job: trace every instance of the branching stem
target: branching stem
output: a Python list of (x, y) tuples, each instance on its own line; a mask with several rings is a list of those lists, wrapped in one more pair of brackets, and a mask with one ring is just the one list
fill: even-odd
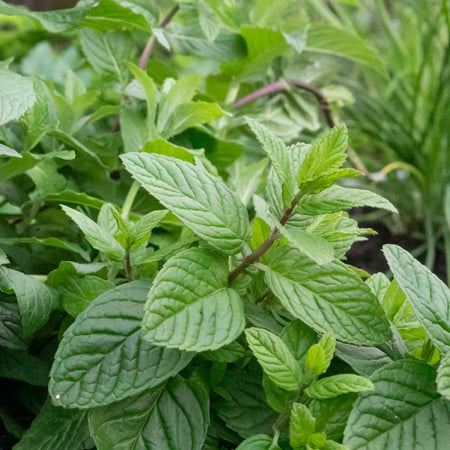
[[(280, 236), (280, 231), (277, 227), (272, 230), (270, 235), (261, 245), (245, 258), (240, 265), (239, 265), (230, 272), (228, 278), (228, 283), (230, 284), (242, 273), (250, 266), (258, 261), (271, 247), (274, 243)], [(297, 205), (301, 198), (301, 194), (299, 192), (293, 200), (290, 207), (286, 209), (286, 210), (283, 216), (280, 220), (280, 223), (283, 227), (294, 212)]]

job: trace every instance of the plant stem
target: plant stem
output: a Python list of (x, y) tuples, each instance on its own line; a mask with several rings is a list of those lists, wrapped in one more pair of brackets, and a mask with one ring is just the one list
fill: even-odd
[(129, 190), (126, 198), (123, 205), (122, 210), (121, 217), (124, 219), (128, 219), (129, 214), (134, 201), (137, 194), (139, 190), (140, 186), (139, 182), (135, 181), (134, 181)]
[[(258, 261), (270, 248), (279, 237), (280, 235), (280, 231), (277, 227), (272, 230), (270, 235), (262, 244), (243, 260), (241, 264), (234, 268), (229, 274), (228, 279), (228, 283), (230, 284), (242, 273), (251, 265)], [(283, 227), (292, 215), (297, 205), (301, 198), (301, 194), (299, 192), (293, 200), (290, 207), (286, 209), (286, 210), (283, 216), (280, 220), (280, 223)]]
[(125, 260), (125, 264), (126, 276), (129, 281), (132, 281), (132, 270), (130, 258), (130, 252), (127, 248)]
[(427, 247), (426, 260), (425, 265), (431, 270), (433, 270), (435, 262), (435, 257), (436, 251), (435, 247), (436, 245), (434, 232), (432, 218), (432, 214), (425, 208), (425, 231)]
[[(154, 47), (155, 40), (153, 34), (149, 39), (140, 58), (139, 63), (139, 69), (145, 70), (149, 59), (153, 51)], [(177, 3), (171, 10), (168, 14), (163, 20), (158, 28), (165, 28), (170, 22), (179, 9), (179, 5)]]

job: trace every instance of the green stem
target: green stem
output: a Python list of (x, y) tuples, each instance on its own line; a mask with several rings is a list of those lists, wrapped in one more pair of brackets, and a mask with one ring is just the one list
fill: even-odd
[(126, 198), (123, 205), (121, 217), (124, 219), (128, 219), (133, 203), (137, 194), (139, 190), (140, 186), (139, 182), (135, 181), (134, 181), (129, 190)]
[(447, 283), (450, 288), (450, 231), (445, 230), (444, 233), (444, 243), (446, 264), (447, 276)]
[(435, 262), (436, 250), (435, 246), (436, 246), (435, 238), (432, 219), (432, 215), (429, 211), (425, 210), (425, 231), (427, 247), (426, 262), (426, 266), (431, 270), (433, 270)]

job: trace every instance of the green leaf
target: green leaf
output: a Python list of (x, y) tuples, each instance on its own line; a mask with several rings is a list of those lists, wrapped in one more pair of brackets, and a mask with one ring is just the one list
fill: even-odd
[(294, 400), (297, 394), (297, 391), (287, 391), (283, 389), (276, 384), (265, 374), (263, 374), (262, 384), (267, 402), (273, 410), (281, 413), (285, 411), (289, 408), (289, 403)]
[(301, 321), (297, 319), (293, 321), (283, 329), (280, 335), (281, 340), (284, 342), (301, 367), (303, 367), (305, 362), (307, 352), (309, 348), (317, 342), (316, 333), (311, 328), (307, 326)]
[(227, 372), (222, 385), (226, 392), (227, 396), (215, 402), (214, 406), (220, 418), (225, 421), (226, 425), (243, 437), (250, 437), (256, 434), (268, 434), (273, 432), (273, 424), (279, 415), (268, 406), (262, 386), (262, 378), (260, 372), (237, 370)]
[(147, 153), (154, 153), (163, 155), (192, 163), (195, 163), (195, 158), (196, 156), (200, 157), (203, 156), (204, 152), (203, 150), (196, 150), (188, 149), (173, 144), (167, 141), (160, 139), (155, 140), (147, 142), (140, 151)]
[(316, 424), (316, 420), (313, 416), (310, 411), (305, 405), (298, 403), (294, 403), (291, 412), (289, 428), (289, 439), (291, 446), (295, 448), (306, 445), (315, 429)]
[(375, 193), (368, 190), (344, 188), (336, 185), (324, 190), (318, 194), (306, 195), (302, 197), (298, 205), (297, 210), (303, 214), (310, 215), (314, 215), (329, 214), (356, 207), (371, 206), (369, 207), (384, 209), (393, 212), (398, 212), (396, 208), (387, 200)]
[(242, 333), (245, 324), (242, 301), (236, 291), (228, 287), (228, 263), (225, 257), (206, 249), (192, 248), (179, 253), (170, 259), (158, 274), (151, 289), (145, 308), (145, 316), (142, 324), (144, 338), (157, 345), (194, 351), (214, 350), (232, 342)]
[(237, 361), (246, 355), (246, 351), (242, 345), (235, 341), (224, 346), (217, 350), (212, 351), (208, 351), (202, 352), (202, 356), (211, 361), (220, 362), (232, 363)]
[(81, 47), (88, 61), (97, 72), (101, 74), (117, 74), (120, 79), (121, 75), (123, 62), (133, 59), (135, 47), (130, 37), (127, 33), (115, 33), (111, 32), (103, 34), (98, 33), (90, 29), (84, 28), (79, 31), (79, 36)]
[(325, 372), (329, 364), (326, 358), (324, 349), (318, 344), (314, 344), (308, 349), (305, 360), (305, 365), (307, 378), (312, 379)]
[(273, 448), (273, 439), (267, 435), (263, 434), (258, 434), (260, 435), (255, 435), (246, 439), (235, 449), (238, 450), (276, 450), (280, 448), (277, 446)]
[(48, 320), (51, 312), (57, 307), (58, 301), (56, 292), (37, 279), (33, 277), (5, 267), (0, 267), (0, 290), (7, 293), (15, 293), (20, 311), (23, 330), (25, 335), (30, 335), (35, 331), (41, 328)]
[(306, 45), (306, 50), (322, 52), (344, 57), (352, 60), (372, 68), (384, 76), (386, 72), (384, 64), (378, 53), (369, 46), (359, 37), (347, 31), (325, 23), (314, 23), (308, 29), (308, 37)]
[(78, 226), (84, 234), (88, 242), (96, 249), (115, 260), (120, 261), (125, 257), (125, 250), (114, 237), (110, 235), (101, 227), (91, 219), (80, 212), (64, 205), (60, 205), (64, 211)]
[(450, 350), (450, 333), (449, 329), (450, 317), (450, 308), (448, 308), (450, 300), (450, 290), (442, 281), (427, 268), (420, 263), (411, 255), (405, 250), (397, 246), (391, 245), (384, 245), (383, 250), (390, 267), (397, 281), (411, 304), (415, 314), (430, 338), (436, 346), (443, 354)]
[(240, 251), (249, 231), (249, 223), (246, 209), (237, 196), (218, 178), (210, 175), (205, 168), (160, 155), (138, 154), (132, 153), (121, 157), (127, 169), (137, 181), (197, 234), (219, 250), (227, 254), (235, 254)]
[(132, 0), (100, 0), (97, 6), (91, 9), (85, 18), (84, 25), (99, 31), (108, 31), (112, 29), (116, 29), (120, 30), (125, 29), (133, 30), (137, 29), (149, 32), (152, 30), (151, 25), (156, 25), (158, 18), (153, 11), (144, 7), (145, 3), (142, 6)]
[(49, 194), (45, 196), (44, 200), (48, 202), (67, 203), (80, 205), (87, 206), (91, 207), (95, 209), (99, 209), (104, 205), (104, 201), (98, 198), (87, 195), (87, 194), (70, 190), (65, 190), (61, 192)]
[(26, 111), (32, 107), (36, 100), (36, 96), (34, 92), (32, 80), (7, 70), (0, 69), (0, 126), (5, 124), (13, 120), (19, 119)]
[(358, 375), (350, 374), (341, 374), (324, 378), (323, 378), (315, 382), (305, 389), (305, 393), (311, 398), (318, 399), (326, 399), (353, 392), (360, 392), (373, 390), (373, 385), (371, 381)]
[(158, 386), (144, 392), (139, 395), (105, 407), (92, 410), (89, 417), (90, 430), (98, 450), (141, 449), (169, 450), (173, 449), (200, 450), (205, 439), (209, 422), (209, 400), (206, 392), (202, 386), (192, 381), (186, 381), (178, 376)]
[(288, 348), (279, 337), (264, 329), (260, 328), (250, 328), (245, 330), (246, 337), (250, 348), (265, 372), (273, 382), (282, 388), (289, 391), (295, 391), (300, 389), (301, 381), (301, 370), (298, 363), (290, 352)]
[(14, 446), (14, 450), (83, 450), (90, 436), (88, 427), (87, 412), (76, 410), (70, 410), (54, 407), (48, 399), (42, 407), (37, 416), (33, 421), (30, 428), (26, 431), (19, 442)]
[(22, 381), (31, 385), (45, 387), (47, 386), (50, 367), (49, 363), (35, 356), (31, 355), (24, 351), (20, 351), (7, 349), (2, 349), (2, 357), (0, 360), (0, 378), (7, 378), (15, 380)]
[(334, 257), (334, 250), (332, 244), (322, 237), (293, 227), (289, 228), (283, 226), (282, 233), (289, 241), (292, 244), (300, 250), (305, 255), (311, 259), (319, 265), (324, 265), (330, 263)]
[(300, 167), (297, 177), (297, 181), (301, 184), (314, 181), (322, 175), (326, 175), (329, 171), (338, 170), (342, 166), (346, 159), (346, 152), (348, 144), (348, 133), (345, 125), (340, 125), (325, 133), (322, 137), (315, 141), (307, 153)]
[(326, 331), (321, 338), (318, 344), (324, 351), (324, 358), (325, 356), (324, 364), (322, 368), (322, 373), (326, 372), (329, 367), (334, 356), (336, 345), (336, 339), (334, 335)]
[(437, 375), (437, 391), (444, 397), (450, 400), (450, 353), (447, 353), (441, 360), (438, 368)]
[(435, 369), (427, 364), (413, 360), (401, 360), (386, 366), (375, 372), (371, 378), (375, 391), (360, 393), (349, 418), (344, 437), (344, 444), (353, 449), (377, 449), (382, 448), (415, 449), (421, 448), (434, 449), (445, 448), (450, 437), (450, 403), (441, 398), (435, 391)]
[(22, 158), (21, 154), (19, 153), (15, 150), (3, 144), (0, 144), (0, 156), (4, 156), (16, 158)]
[(80, 246), (76, 244), (65, 241), (58, 238), (52, 237), (47, 238), (27, 237), (17, 237), (15, 238), (0, 238), (0, 244), (10, 245), (19, 244), (31, 244), (42, 245), (60, 248), (74, 253), (79, 255), (86, 261), (90, 261), (90, 257), (89, 253)]
[(90, 408), (109, 404), (151, 388), (177, 373), (189, 363), (193, 356), (173, 349), (166, 349), (152, 345), (140, 337), (140, 327), (143, 315), (143, 306), (150, 286), (148, 282), (136, 281), (131, 283), (124, 284), (97, 297), (78, 317), (65, 334), (58, 348), (52, 369), (49, 390), (54, 404), (66, 407)]
[(353, 270), (336, 260), (324, 266), (318, 266), (302, 255), (295, 249), (282, 246), (271, 252), (268, 263), (270, 270), (265, 273), (266, 282), (272, 291), (279, 299), (285, 308), (295, 317), (299, 318), (312, 328), (320, 332), (331, 331), (337, 338), (346, 342), (358, 344), (379, 344), (390, 338), (390, 332), (389, 325), (379, 304), (369, 288)]
[(143, 244), (148, 242), (152, 231), (161, 221), (167, 214), (169, 212), (166, 210), (157, 210), (149, 213), (142, 217), (136, 222), (133, 224), (131, 229), (130, 246), (131, 249), (135, 249)]
[(73, 317), (78, 316), (93, 300), (104, 292), (112, 289), (116, 286), (111, 282), (93, 275), (79, 275), (74, 265), (68, 262), (62, 262), (57, 270), (50, 272), (47, 279), (47, 283), (52, 287), (58, 291), (60, 303), (64, 310)]
[(246, 117), (246, 120), (249, 126), (263, 147), (264, 150), (269, 157), (273, 165), (278, 176), (287, 190), (291, 197), (295, 194), (295, 175), (293, 172), (292, 162), (285, 144), (280, 138), (270, 131), (270, 130), (253, 119)]
[(28, 347), (28, 343), (29, 339), (25, 337), (21, 325), (21, 319), (18, 304), (14, 301), (12, 297), (3, 296), (0, 299), (0, 347), (17, 351), (26, 351)]

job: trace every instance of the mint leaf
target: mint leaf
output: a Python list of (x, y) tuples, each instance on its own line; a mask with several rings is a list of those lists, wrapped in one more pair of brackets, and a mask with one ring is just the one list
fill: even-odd
[(378, 302), (368, 287), (353, 270), (336, 260), (324, 266), (318, 266), (294, 249), (285, 247), (279, 247), (270, 254), (269, 264), (270, 270), (265, 273), (265, 279), (270, 288), (289, 312), (303, 321), (312, 328), (321, 332), (329, 331), (345, 342), (360, 344), (370, 344), (383, 343), (390, 335), (389, 325)]
[(308, 349), (317, 342), (317, 337), (315, 332), (301, 321), (299, 320), (294, 320), (284, 328), (280, 335), (280, 339), (284, 342), (301, 367), (303, 367)]
[(314, 215), (329, 214), (356, 207), (368, 206), (387, 210), (393, 212), (397, 212), (397, 209), (387, 200), (375, 193), (368, 190), (356, 189), (350, 189), (335, 185), (322, 191), (318, 194), (306, 195), (302, 197), (298, 205), (297, 210), (306, 215)]
[(40, 410), (38, 415), (33, 421), (30, 428), (24, 433), (20, 440), (14, 447), (15, 450), (64, 450), (68, 449), (79, 450), (86, 448), (85, 445), (90, 437), (86, 411), (73, 410), (69, 410), (53, 406), (48, 399)]
[(250, 328), (245, 330), (247, 340), (251, 349), (264, 371), (275, 384), (284, 389), (290, 391), (295, 391), (299, 389), (301, 384), (301, 372), (300, 367), (296, 360), (282, 340), (277, 336), (267, 330), (260, 328)]
[(235, 450), (276, 450), (280, 448), (277, 446), (273, 448), (273, 439), (267, 435), (263, 434), (259, 434), (248, 438), (239, 445)]
[(23, 331), (26, 336), (30, 335), (35, 331), (41, 328), (48, 321), (50, 314), (58, 305), (58, 297), (55, 291), (37, 279), (29, 275), (4, 267), (0, 267), (0, 290), (7, 293), (14, 293), (16, 296), (20, 312)]
[(127, 169), (137, 181), (197, 234), (219, 250), (227, 254), (236, 254), (242, 247), (249, 230), (248, 216), (245, 208), (236, 195), (218, 178), (210, 175), (205, 168), (160, 155), (138, 154), (132, 154), (122, 155), (122, 159)]
[(29, 338), (25, 338), (21, 325), (21, 320), (19, 308), (17, 302), (15, 302), (13, 298), (5, 296), (0, 299), (0, 347), (3, 349), (7, 349), (19, 351), (27, 351)]
[(226, 259), (222, 256), (209, 250), (193, 248), (182, 252), (171, 258), (157, 276), (151, 289), (145, 308), (145, 314), (143, 322), (144, 338), (157, 345), (194, 351), (215, 350), (237, 339), (244, 327), (243, 303), (236, 291), (227, 287), (228, 267)]
[(437, 390), (444, 398), (450, 399), (450, 353), (448, 353), (441, 359), (437, 374)]
[(80, 212), (64, 205), (60, 205), (64, 211), (79, 227), (85, 235), (86, 239), (93, 247), (101, 252), (106, 254), (115, 260), (120, 261), (125, 257), (125, 251), (118, 241), (103, 228), (96, 223), (91, 219)]
[(344, 444), (353, 449), (396, 448), (440, 448), (449, 437), (450, 423), (450, 404), (440, 397), (435, 391), (435, 369), (428, 365), (418, 361), (410, 360), (401, 360), (381, 368), (372, 375), (371, 380), (374, 386), (374, 391), (361, 393), (356, 401), (345, 430)]
[(383, 248), (384, 253), (395, 278), (412, 306), (415, 314), (430, 338), (439, 350), (444, 353), (450, 351), (450, 333), (448, 325), (450, 322), (450, 310), (448, 307), (450, 300), (450, 290), (442, 281), (427, 268), (420, 263), (411, 255), (400, 247), (392, 245), (385, 245)]
[(5, 124), (13, 120), (19, 119), (25, 112), (31, 108), (36, 101), (36, 96), (34, 92), (32, 80), (7, 70), (0, 69), (0, 126)]
[(324, 378), (323, 378), (315, 382), (305, 389), (305, 393), (311, 398), (318, 399), (326, 399), (353, 392), (359, 392), (373, 390), (373, 384), (366, 378), (357, 375), (349, 374), (341, 374)]
[(98, 450), (110, 450), (122, 448), (144, 448), (200, 450), (206, 437), (207, 428), (209, 424), (209, 401), (207, 393), (201, 385), (192, 381), (187, 381), (178, 376), (138, 395), (106, 407), (91, 410), (89, 418), (90, 430)]
[(77, 318), (74, 323), (66, 332), (59, 346), (52, 369), (49, 390), (54, 404), (66, 407), (91, 408), (112, 403), (153, 387), (177, 373), (189, 363), (193, 356), (173, 349), (166, 349), (153, 346), (140, 337), (140, 325), (142, 320), (144, 303), (150, 286), (148, 282), (137, 281), (124, 284), (97, 297)]
[(295, 448), (306, 445), (309, 441), (311, 436), (315, 429), (316, 424), (316, 420), (313, 416), (310, 411), (305, 405), (298, 403), (294, 403), (291, 412), (289, 428), (289, 439), (291, 446)]

